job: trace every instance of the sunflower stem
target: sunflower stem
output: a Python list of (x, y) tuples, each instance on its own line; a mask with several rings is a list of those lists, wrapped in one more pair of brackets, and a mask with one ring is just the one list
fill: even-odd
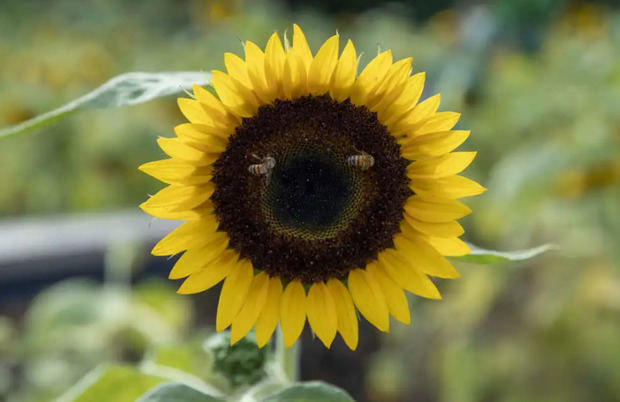
[(275, 358), (286, 381), (290, 382), (294, 382), (298, 380), (300, 361), (301, 354), (300, 351), (300, 340), (296, 341), (290, 348), (286, 348), (284, 341), (284, 337), (280, 326), (278, 327), (276, 342)]

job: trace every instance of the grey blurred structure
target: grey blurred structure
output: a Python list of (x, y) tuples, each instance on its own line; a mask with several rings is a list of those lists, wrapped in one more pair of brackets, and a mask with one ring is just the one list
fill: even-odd
[[(105, 254), (110, 248), (120, 244), (131, 244), (144, 249), (144, 257), (149, 256), (148, 248), (167, 233), (177, 226), (180, 222), (154, 219), (141, 212), (131, 211), (122, 212), (61, 215), (52, 217), (15, 219), (0, 222), (0, 298), (27, 297), (49, 283), (74, 275), (102, 277)], [(157, 263), (161, 265), (165, 260), (151, 259), (145, 263), (145, 271), (155, 273), (164, 271), (156, 269)]]

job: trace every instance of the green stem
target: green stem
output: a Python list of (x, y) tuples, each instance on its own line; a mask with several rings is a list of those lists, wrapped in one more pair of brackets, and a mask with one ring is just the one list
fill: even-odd
[(279, 365), (284, 376), (287, 381), (294, 382), (298, 380), (300, 361), (301, 354), (300, 351), (300, 345), (301, 341), (299, 340), (289, 348), (285, 347), (283, 335), (281, 328), (278, 326), (276, 341), (276, 345), (275, 358)]

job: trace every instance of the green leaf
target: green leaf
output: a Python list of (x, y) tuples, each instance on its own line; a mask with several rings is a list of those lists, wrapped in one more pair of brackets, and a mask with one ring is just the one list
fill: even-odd
[(354, 399), (348, 395), (345, 391), (332, 385), (319, 381), (312, 381), (314, 382), (298, 383), (287, 388), (277, 393), (262, 399), (262, 402), (314, 402), (318, 401), (325, 402), (354, 402)]
[(187, 385), (180, 383), (163, 383), (152, 389), (135, 401), (138, 402), (168, 402), (172, 401), (179, 402), (214, 402), (223, 401), (223, 400), (204, 393)]
[(66, 393), (58, 399), (58, 402), (105, 402), (109, 401), (122, 402), (133, 402), (139, 397), (152, 388), (165, 380), (159, 377), (142, 373), (134, 368), (128, 366), (114, 365), (102, 365), (88, 374)]
[(90, 109), (118, 107), (143, 103), (161, 97), (176, 94), (191, 88), (193, 84), (205, 85), (210, 82), (210, 74), (201, 72), (162, 72), (156, 73), (132, 72), (116, 76), (94, 90), (58, 108), (15, 125), (0, 130), (0, 138), (26, 133), (60, 120), (76, 111)]
[(276, 393), (281, 391), (289, 386), (289, 383), (284, 383), (280, 380), (276, 379), (272, 377), (266, 377), (268, 378), (254, 385), (245, 391), (240, 399), (242, 401), (262, 401), (268, 396), (274, 395)]
[(217, 397), (222, 397), (223, 395), (221, 391), (213, 384), (205, 382), (202, 378), (198, 377), (190, 372), (184, 371), (170, 367), (158, 365), (150, 361), (146, 361), (141, 364), (140, 368), (142, 372), (162, 378), (164, 378), (170, 382), (185, 384), (185, 385), (202, 393)]
[(468, 243), (471, 250), (470, 254), (460, 257), (453, 257), (455, 258), (468, 263), (484, 264), (491, 264), (502, 263), (512, 261), (520, 261), (530, 259), (550, 250), (559, 248), (555, 245), (547, 244), (528, 249), (504, 252), (500, 251), (483, 249), (470, 243)]

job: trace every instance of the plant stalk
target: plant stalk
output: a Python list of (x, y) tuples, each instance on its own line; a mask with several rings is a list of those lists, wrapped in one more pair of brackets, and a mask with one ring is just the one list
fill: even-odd
[(296, 341), (290, 348), (286, 348), (282, 331), (280, 326), (278, 326), (276, 341), (276, 346), (275, 357), (278, 364), (286, 381), (291, 382), (299, 381), (299, 372), (301, 352), (300, 347), (301, 340)]

